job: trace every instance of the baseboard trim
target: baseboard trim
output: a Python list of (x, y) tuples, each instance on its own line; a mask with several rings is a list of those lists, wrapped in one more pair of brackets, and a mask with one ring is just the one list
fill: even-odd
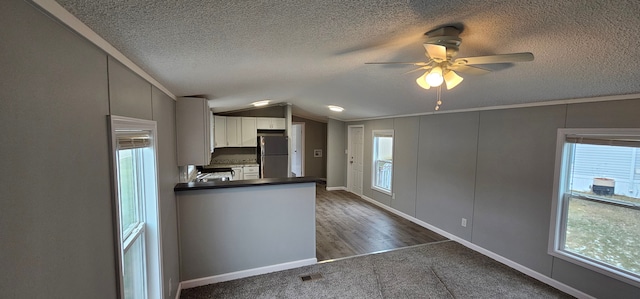
[(348, 191), (346, 187), (342, 186), (337, 186), (335, 187), (326, 187), (325, 189), (328, 191), (338, 191), (336, 190)]
[(459, 243), (468, 248), (491, 258), (524, 274), (562, 291), (577, 298), (594, 299), (596, 298), (554, 279), (515, 262), (475, 244), (445, 231), (412, 216), (381, 203), (364, 195), (359, 195), (362, 199), (419, 225), (435, 232), (451, 240)]
[(178, 295), (182, 289), (187, 289), (206, 285), (221, 282), (269, 273), (279, 271), (302, 267), (305, 266), (317, 264), (317, 258), (308, 259), (295, 261), (273, 265), (239, 271), (228, 273), (207, 277), (184, 281), (179, 284)]

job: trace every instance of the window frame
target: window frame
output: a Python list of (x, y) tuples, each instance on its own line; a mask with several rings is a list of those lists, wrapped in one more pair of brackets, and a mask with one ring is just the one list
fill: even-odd
[[(134, 177), (134, 186), (136, 187), (135, 202), (135, 207), (136, 221), (124, 229), (120, 232), (124, 245), (123, 249), (127, 250), (135, 239), (144, 232), (145, 217), (144, 204), (143, 198), (145, 197), (144, 183), (137, 173), (144, 168), (143, 162), (144, 163), (142, 154), (139, 149), (128, 149), (132, 150), (132, 154)], [(117, 158), (120, 159), (120, 149), (118, 149)], [(122, 220), (120, 219), (119, 220), (120, 225), (122, 225)], [(118, 198), (120, 198), (122, 194), (118, 194)], [(121, 219), (122, 215), (119, 215)]]
[[(557, 132), (555, 164), (554, 174), (552, 204), (549, 235), (548, 252), (550, 255), (624, 282), (640, 287), (640, 274), (635, 274), (620, 268), (615, 267), (585, 256), (565, 250), (563, 247), (567, 229), (567, 220), (569, 205), (568, 205), (570, 194), (566, 192), (570, 182), (569, 168), (572, 160), (574, 152), (569, 150), (573, 143), (567, 142), (565, 138), (569, 135), (576, 135), (612, 137), (619, 136), (638, 136), (640, 139), (640, 128), (582, 128), (578, 129), (570, 128), (560, 128)], [(610, 203), (606, 203), (606, 200), (583, 198), (579, 196), (573, 196), (579, 199), (592, 200), (596, 201), (602, 204), (616, 204), (614, 200)]]
[[(372, 189), (390, 196), (393, 196), (393, 181), (394, 165), (393, 161), (395, 153), (395, 143), (394, 130), (393, 129), (389, 130), (372, 130), (372, 145), (371, 184), (371, 189)], [(377, 186), (376, 182), (377, 174), (376, 168), (377, 158), (377, 150), (376, 137), (391, 137), (392, 141), (391, 148), (392, 153), (391, 166), (391, 170), (389, 186), (388, 190), (384, 188)]]
[[(111, 151), (111, 164), (113, 191), (114, 213), (113, 217), (117, 264), (116, 272), (120, 298), (124, 298), (124, 254), (138, 240), (143, 240), (142, 246), (144, 254), (146, 284), (145, 293), (148, 298), (164, 298), (162, 262), (161, 233), (158, 180), (158, 164), (157, 126), (155, 121), (108, 115), (109, 122)], [(137, 195), (145, 197), (138, 205), (140, 215), (144, 218), (126, 232), (121, 230), (121, 214), (118, 170), (119, 158), (118, 151), (120, 147), (118, 143), (118, 136), (129, 135), (136, 132), (143, 132), (150, 135), (150, 144), (142, 150), (150, 148), (149, 152), (145, 153), (143, 159), (138, 160), (134, 163), (137, 170), (142, 170), (145, 174), (141, 179), (139, 175), (136, 183), (141, 185)]]

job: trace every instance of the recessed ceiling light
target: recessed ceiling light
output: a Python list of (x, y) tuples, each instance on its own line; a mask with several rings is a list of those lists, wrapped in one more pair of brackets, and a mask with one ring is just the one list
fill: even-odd
[(268, 100), (265, 100), (261, 101), (254, 102), (251, 104), (255, 107), (263, 106), (268, 105), (270, 101)]
[(332, 111), (338, 112), (342, 112), (344, 109), (344, 108), (339, 106), (329, 105), (328, 108)]

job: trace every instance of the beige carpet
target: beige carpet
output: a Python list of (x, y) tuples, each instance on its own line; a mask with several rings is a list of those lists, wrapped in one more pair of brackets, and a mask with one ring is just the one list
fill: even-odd
[[(212, 298), (574, 298), (566, 294), (452, 241), (444, 241), (406, 248), (388, 252), (350, 258), (252, 277), (183, 290), (181, 294), (181, 299)], [(299, 277), (318, 274), (322, 277), (304, 281)]]

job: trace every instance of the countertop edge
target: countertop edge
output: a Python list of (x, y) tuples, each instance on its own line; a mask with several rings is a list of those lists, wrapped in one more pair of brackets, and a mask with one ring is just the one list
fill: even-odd
[(319, 181), (319, 179), (315, 177), (292, 177), (288, 178), (276, 178), (256, 179), (248, 180), (226, 181), (179, 183), (174, 188), (174, 192), (185, 191), (215, 189), (230, 188), (247, 187), (271, 185), (293, 184), (315, 182)]

